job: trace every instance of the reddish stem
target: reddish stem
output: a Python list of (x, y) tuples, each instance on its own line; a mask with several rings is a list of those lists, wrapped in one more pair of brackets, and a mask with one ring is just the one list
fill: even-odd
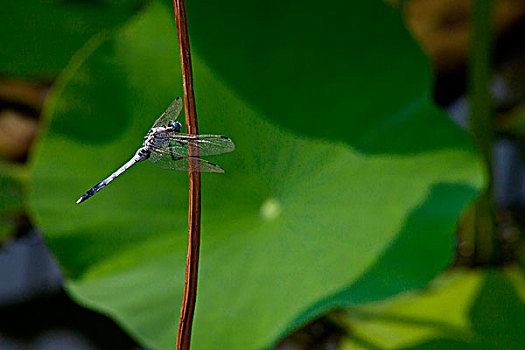
[[(188, 244), (185, 279), (185, 284), (177, 337), (176, 350), (190, 350), (192, 325), (196, 301), (200, 239), (201, 185), (200, 171), (189, 171), (189, 221)], [(198, 134), (198, 128), (195, 99), (193, 88), (193, 82), (190, 47), (185, 10), (184, 0), (173, 0), (178, 39), (183, 81), (187, 132), (190, 134)], [(198, 151), (189, 147), (189, 156), (198, 156)], [(195, 158), (190, 157), (190, 163)], [(192, 163), (189, 168), (192, 169)]]

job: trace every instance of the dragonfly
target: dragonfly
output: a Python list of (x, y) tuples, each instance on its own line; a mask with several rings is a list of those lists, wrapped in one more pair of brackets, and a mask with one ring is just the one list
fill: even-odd
[(137, 163), (148, 159), (159, 168), (186, 171), (224, 173), (223, 169), (216, 164), (200, 158), (200, 156), (215, 155), (230, 152), (235, 149), (235, 145), (230, 138), (220, 135), (193, 135), (181, 133), (181, 123), (176, 120), (183, 107), (182, 99), (178, 96), (155, 122), (144, 138), (143, 144), (130, 160), (109, 176), (94, 186), (79, 198), (75, 203), (79, 204), (91, 197), (132, 166)]

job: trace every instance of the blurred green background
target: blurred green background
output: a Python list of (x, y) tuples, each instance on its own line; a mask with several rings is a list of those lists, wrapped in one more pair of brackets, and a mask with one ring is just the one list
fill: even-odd
[[(188, 1), (187, 8), (200, 132), (232, 137), (238, 148), (233, 153), (209, 158), (226, 170), (226, 174), (203, 174), (202, 244), (198, 296), (191, 348), (195, 349), (521, 349), (523, 335), (519, 330), (525, 319), (522, 232), (525, 199), (522, 154), (525, 119), (525, 45), (525, 4), (519, 0), (304, 1), (280, 1)], [(155, 119), (183, 89), (172, 5), (169, 1), (118, 1), (28, 0), (2, 2), (0, 73), (0, 311), (0, 348), (174, 349), (183, 286), (187, 235), (188, 180), (185, 173), (158, 169), (147, 162), (139, 163), (81, 206), (74, 203), (81, 194), (126, 162), (136, 151)]]

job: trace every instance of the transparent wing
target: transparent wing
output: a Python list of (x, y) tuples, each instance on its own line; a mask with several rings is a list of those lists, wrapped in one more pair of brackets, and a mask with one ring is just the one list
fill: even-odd
[(155, 135), (152, 145), (164, 152), (169, 152), (181, 155), (188, 155), (188, 146), (194, 147), (199, 150), (199, 155), (201, 156), (214, 155), (231, 152), (235, 149), (235, 145), (232, 140), (225, 136), (219, 135), (193, 135), (169, 132), (160, 132)]
[(170, 105), (166, 110), (155, 122), (152, 127), (168, 126), (168, 122), (171, 120), (176, 120), (178, 117), (181, 111), (183, 106), (183, 102), (181, 98), (182, 97), (177, 97)]
[(207, 172), (224, 173), (224, 170), (217, 165), (206, 160), (199, 158), (191, 158), (191, 162), (188, 156), (173, 154), (175, 153), (158, 151), (153, 150), (149, 158), (152, 163), (156, 166), (163, 169), (168, 169), (184, 171), (194, 171)]

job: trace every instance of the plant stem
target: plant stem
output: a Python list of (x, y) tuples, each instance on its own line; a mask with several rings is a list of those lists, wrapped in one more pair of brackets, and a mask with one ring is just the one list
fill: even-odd
[(492, 100), (490, 91), (491, 79), (491, 72), (492, 26), (491, 18), (492, 10), (492, 0), (474, 0), (471, 23), (471, 39), (469, 73), (470, 126), (478, 151), (483, 161), (486, 178), (486, 189), (476, 204), (475, 212), (474, 227), (475, 236), (474, 241), (474, 264), (486, 264), (496, 259), (495, 246), (496, 241), (495, 218), (493, 146), (494, 145)]
[[(185, 284), (178, 328), (176, 350), (186, 350), (190, 349), (192, 325), (196, 301), (200, 240), (201, 193), (201, 183), (200, 172), (190, 170), (189, 175), (189, 220), (188, 243), (185, 279)], [(198, 128), (195, 98), (193, 88), (193, 82), (190, 47), (185, 10), (184, 0), (174, 0), (174, 9), (178, 38), (181, 66), (182, 70), (187, 132), (190, 134), (198, 134)], [(189, 156), (198, 156), (198, 151), (189, 147)], [(190, 169), (194, 169), (191, 165), (191, 160), (196, 158), (190, 157)]]

